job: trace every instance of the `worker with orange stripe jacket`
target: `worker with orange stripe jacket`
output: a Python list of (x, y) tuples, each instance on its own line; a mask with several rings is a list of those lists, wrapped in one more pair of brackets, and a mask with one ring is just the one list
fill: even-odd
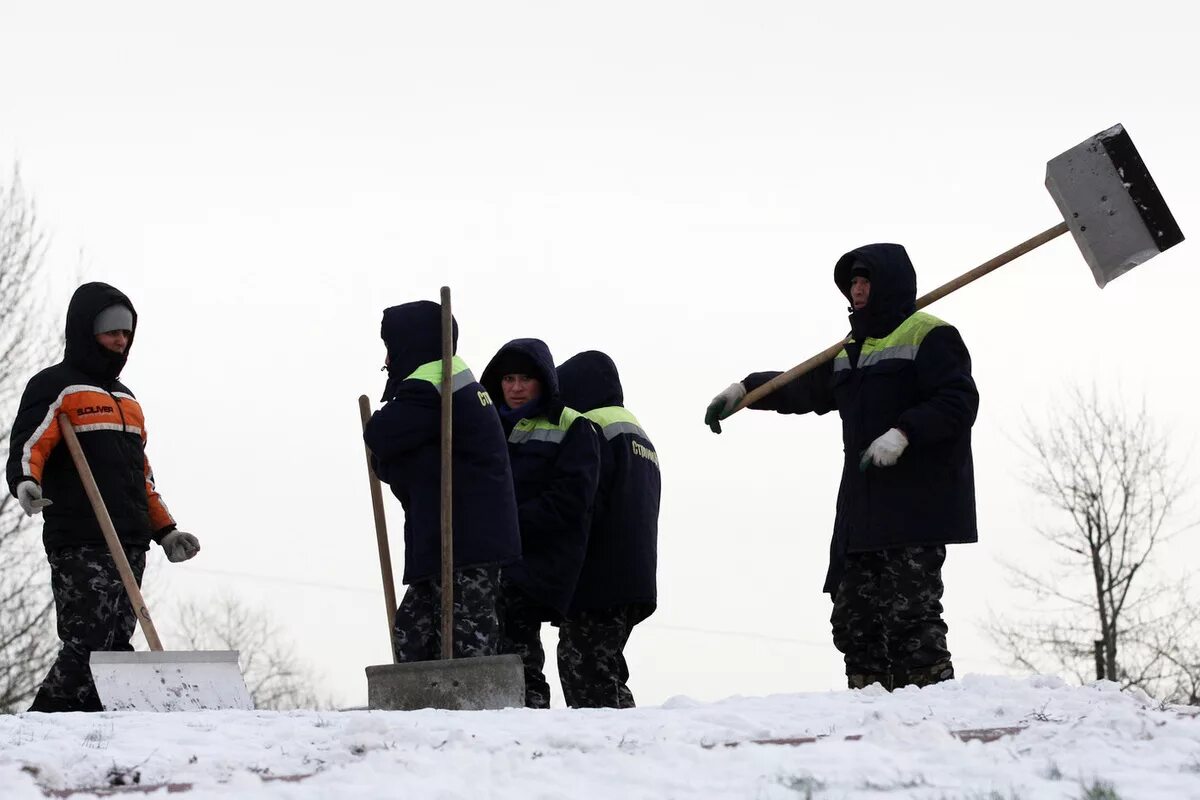
[(35, 698), (30, 711), (103, 711), (90, 671), (89, 658), (91, 651), (130, 651), (136, 618), (64, 438), (57, 416), (65, 413), (72, 423), (133, 572), (140, 584), (150, 540), (157, 541), (172, 562), (187, 560), (199, 552), (199, 542), (192, 534), (180, 531), (159, 494), (145, 450), (147, 436), (141, 405), (118, 378), (126, 363), (136, 330), (137, 315), (128, 297), (110, 285), (97, 282), (80, 285), (69, 303), (65, 329), (64, 360), (34, 375), (25, 388), (11, 434), (6, 476), (9, 488), (27, 516), (43, 515), (43, 541), (49, 560), (61, 651)]

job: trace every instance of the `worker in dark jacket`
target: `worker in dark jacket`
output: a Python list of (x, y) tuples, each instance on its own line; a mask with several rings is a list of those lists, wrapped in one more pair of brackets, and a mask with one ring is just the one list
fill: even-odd
[(585, 556), (600, 467), (599, 438), (592, 423), (562, 402), (555, 366), (547, 344), (537, 339), (516, 339), (503, 346), (484, 370), (481, 383), (496, 400), (496, 408), (508, 440), (508, 449), (516, 495), (523, 559), (506, 572), (503, 587), (504, 652), (520, 654), (524, 665), (527, 708), (549, 708), (550, 693), (543, 671), (545, 657), (540, 638), (541, 622), (560, 623), (567, 614)]
[(661, 491), (659, 459), (653, 443), (634, 415), (624, 407), (624, 395), (616, 365), (609, 356), (597, 350), (576, 354), (557, 368), (563, 400), (598, 426), (601, 433), (601, 472), (586, 556), (567, 619), (561, 624), (558, 651), (559, 673), (568, 707), (634, 708), (634, 698), (628, 686), (629, 672), (623, 652), (634, 626), (656, 609), (657, 530)]
[[(386, 404), (373, 414), (363, 434), (377, 475), (388, 484), (404, 508), (405, 567), (403, 581), (408, 587), (395, 616), (393, 644), (397, 663), (439, 659), (441, 650), (441, 536), (440, 446), (442, 373), (441, 306), (429, 301), (418, 301), (385, 309), (380, 332), (386, 346), (388, 378), (383, 398)], [(492, 406), (492, 399), (457, 355), (452, 361), (452, 510), (454, 569), (454, 658), (497, 655), (501, 636), (498, 604), (501, 569), (519, 558), (520, 546), (514, 492), (503, 431)], [(453, 342), (457, 348), (458, 327), (453, 322)]]
[[(931, 315), (916, 311), (916, 275), (905, 249), (897, 244), (872, 244), (845, 254), (835, 265), (834, 282), (851, 303), (851, 336), (837, 357), (749, 406), (790, 414), (839, 410), (845, 454), (825, 588), (833, 597), (832, 629), (835, 646), (844, 654), (849, 685), (854, 688), (877, 682), (889, 688), (910, 684), (927, 685), (954, 677), (942, 613), (942, 568), (948, 544), (976, 542), (977, 534), (970, 432), (979, 406), (969, 353), (957, 329)], [(780, 373), (754, 373), (720, 393), (709, 406), (705, 421), (715, 431), (746, 394)]]
[(141, 404), (118, 378), (126, 363), (137, 328), (137, 315), (128, 296), (111, 286), (99, 282), (81, 285), (72, 297), (67, 311), (64, 360), (34, 375), (25, 388), (11, 433), (7, 471), (8, 487), (27, 515), (43, 514), (43, 540), (50, 566), (58, 633), (63, 647), (33, 702), (30, 711), (98, 711), (103, 709), (89, 667), (91, 651), (130, 651), (136, 617), (75, 464), (64, 440), (58, 415), (68, 415), (135, 578), (140, 585), (150, 541), (158, 542), (172, 563), (190, 559), (201, 549), (194, 535), (180, 531), (158, 492), (145, 450), (147, 436)]

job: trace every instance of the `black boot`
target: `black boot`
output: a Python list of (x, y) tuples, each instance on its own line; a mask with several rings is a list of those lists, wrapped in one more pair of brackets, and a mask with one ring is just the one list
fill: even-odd
[(914, 668), (906, 671), (902, 670), (894, 671), (891, 677), (893, 689), (905, 686), (912, 685), (919, 688), (932, 685), (954, 679), (954, 672), (952, 662), (944, 661), (930, 666)]
[(105, 710), (97, 694), (93, 689), (84, 700), (66, 698), (59, 696), (52, 696), (43, 686), (36, 695), (28, 711), (49, 713), (56, 712), (99, 712)]
[(891, 691), (893, 687), (892, 676), (887, 674), (856, 673), (847, 675), (848, 688), (853, 689), (862, 689), (873, 684), (878, 683), (886, 690)]

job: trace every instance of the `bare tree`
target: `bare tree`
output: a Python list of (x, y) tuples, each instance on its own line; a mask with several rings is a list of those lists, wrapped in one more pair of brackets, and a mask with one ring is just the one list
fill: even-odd
[(1094, 386), (1088, 393), (1076, 388), (1045, 428), (1029, 423), (1026, 441), (1032, 458), (1025, 483), (1058, 513), (1055, 525), (1036, 529), (1056, 556), (1051, 564), (1009, 566), (1013, 584), (1033, 598), (1036, 606), (1019, 619), (1010, 614), (993, 619), (989, 630), (1016, 666), (1037, 671), (1067, 672), (1082, 681), (1100, 677), (1136, 687), (1172, 702), (1195, 702), (1200, 672), (1196, 657), (1200, 626), (1187, 596), (1186, 582), (1172, 582), (1153, 570), (1153, 556), (1168, 537), (1168, 524), (1185, 491), (1169, 453), (1167, 439), (1142, 407), (1131, 412), (1118, 403), (1102, 401)]
[(276, 624), (265, 611), (250, 608), (234, 596), (224, 595), (217, 599), (204, 602), (193, 600), (183, 603), (178, 614), (178, 629), (189, 649), (238, 650), (240, 666), (256, 708), (273, 710), (326, 708), (332, 705), (328, 700), (319, 699), (312, 671), (297, 658), (293, 644), (282, 637)]
[[(55, 333), (40, 298), (46, 240), (38, 224), (35, 205), (24, 190), (16, 167), (7, 186), (0, 180), (0, 418), (11, 424), (23, 386), (33, 373), (58, 359), (62, 337)], [(57, 647), (51, 628), (53, 603), (49, 588), (49, 573), (36, 532), (38, 521), (27, 519), (5, 487), (0, 493), (0, 712), (13, 712), (26, 706), (56, 655)], [(0, 456), (7, 461), (9, 441), (6, 424), (0, 439)]]

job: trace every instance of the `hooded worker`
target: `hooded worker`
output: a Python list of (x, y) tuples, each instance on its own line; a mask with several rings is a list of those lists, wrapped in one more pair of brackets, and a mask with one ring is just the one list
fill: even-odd
[(496, 409), (505, 432), (516, 495), (523, 559), (506, 572), (503, 583), (504, 652), (520, 654), (525, 670), (527, 708), (548, 708), (550, 700), (549, 687), (542, 670), (546, 659), (539, 635), (542, 622), (560, 623), (567, 616), (585, 556), (600, 468), (599, 436), (593, 424), (577, 411), (566, 406), (560, 394), (557, 372), (548, 346), (537, 338), (511, 340), (499, 350), (483, 372), (482, 385), (496, 401)]
[(589, 537), (587, 552), (567, 619), (561, 624), (558, 652), (559, 671), (567, 706), (629, 708), (636, 704), (628, 685), (629, 673), (624, 651), (634, 626), (654, 612), (656, 605), (657, 530), (661, 493), (659, 456), (644, 427), (625, 405), (624, 390), (615, 363), (606, 353), (594, 350), (578, 353), (557, 368), (563, 399), (600, 428), (601, 473)]
[(111, 286), (96, 282), (80, 285), (70, 301), (66, 318), (64, 359), (32, 377), (25, 388), (11, 433), (7, 469), (7, 485), (27, 515), (43, 515), (43, 541), (50, 565), (58, 632), (63, 647), (31, 706), (30, 711), (98, 711), (103, 709), (90, 672), (89, 659), (91, 651), (130, 651), (136, 618), (80, 475), (69, 452), (58, 417), (64, 413), (71, 422), (134, 576), (140, 584), (150, 541), (158, 542), (171, 562), (188, 560), (200, 550), (196, 537), (179, 529), (159, 494), (145, 449), (147, 436), (142, 406), (120, 379), (137, 329), (137, 314), (128, 296)]
[[(405, 552), (403, 581), (408, 587), (395, 616), (393, 645), (397, 663), (438, 659), (441, 651), (441, 453), (440, 442), (442, 377), (441, 306), (427, 300), (386, 308), (380, 334), (387, 349), (386, 365), (389, 375), (384, 394), (385, 405), (373, 414), (363, 434), (377, 475), (388, 484), (405, 509), (404, 537)], [(457, 658), (497, 655), (500, 643), (498, 604), (501, 570), (520, 557), (515, 498), (504, 435), (492, 406), (493, 401), (458, 355), (452, 357), (452, 498), (454, 601), (453, 655)], [(458, 339), (457, 321), (452, 321), (454, 350)]]
[[(871, 244), (844, 254), (835, 265), (833, 282), (850, 303), (851, 335), (833, 361), (824, 364), (751, 404), (749, 408), (790, 414), (839, 412), (842, 422), (844, 461), (824, 591), (834, 599), (831, 620), (834, 644), (844, 655), (849, 687), (858, 688), (878, 682), (888, 688), (936, 683), (954, 677), (942, 613), (942, 570), (948, 544), (976, 542), (977, 534), (970, 432), (978, 410), (978, 393), (972, 377), (970, 355), (957, 329), (930, 314), (916, 311), (916, 274), (906, 250), (898, 244)], [(781, 373), (760, 371), (729, 387), (710, 402), (705, 421), (715, 432), (747, 394)]]

